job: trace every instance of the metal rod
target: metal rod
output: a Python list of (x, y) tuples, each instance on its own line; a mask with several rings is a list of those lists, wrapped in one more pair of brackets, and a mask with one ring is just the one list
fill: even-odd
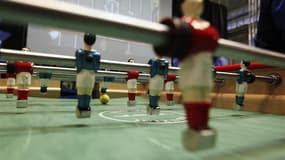
[[(217, 78), (224, 79), (237, 79), (241, 76), (237, 73), (229, 72), (223, 72), (217, 71), (216, 74), (217, 74)], [(259, 80), (267, 82), (271, 81), (274, 79), (270, 76), (267, 76), (255, 75), (256, 80)]]
[[(41, 65), (48, 65), (62, 67), (67, 67), (74, 68), (75, 66), (75, 57), (73, 56), (69, 56), (52, 54), (35, 52), (28, 52), (15, 50), (7, 49), (0, 49), (0, 58), (1, 60), (12, 61), (28, 61)], [(100, 69), (103, 70), (115, 70), (113, 71), (119, 70), (128, 71), (135, 70), (144, 73), (149, 73), (150, 69), (150, 64), (134, 63), (123, 62), (108, 60), (103, 60), (103, 58), (100, 62)], [(169, 73), (176, 73), (180, 69), (177, 67), (169, 67)]]
[[(75, 68), (57, 67), (48, 66), (34, 65), (33, 70), (34, 68), (34, 76), (35, 78), (39, 78), (38, 75), (39, 72), (50, 72), (54, 75), (52, 75), (52, 79), (58, 80), (62, 80), (75, 81), (76, 74), (76, 70)], [(114, 77), (116, 82), (126, 82), (127, 74), (127, 72), (117, 71), (112, 71), (98, 70), (95, 75), (97, 81), (102, 81), (104, 76), (110, 76)], [(147, 83), (149, 79), (150, 75), (145, 73), (141, 73), (138, 79), (141, 83)], [(0, 73), (2, 70), (2, 73), (6, 73), (6, 63), (0, 63)]]
[[(53, 0), (44, 1), (24, 0), (0, 0), (0, 16), (7, 19), (19, 22), (29, 22), (44, 25), (59, 27), (85, 32), (93, 32), (100, 35), (112, 37), (156, 45), (163, 44), (167, 41), (167, 35), (169, 28), (163, 25), (120, 15), (117, 15), (100, 11)], [(285, 55), (283, 54), (266, 50), (252, 47), (235, 42), (223, 39), (219, 39), (219, 47), (215, 53), (215, 55), (229, 57), (235, 59), (255, 61), (274, 66), (285, 67)]]
[[(52, 79), (58, 79), (62, 78), (66, 80), (74, 81), (76, 76), (76, 70), (75, 68), (57, 67), (46, 66), (34, 65), (34, 71), (36, 75), (40, 72), (49, 72), (53, 73)], [(98, 70), (96, 74), (96, 80), (101, 80), (105, 76), (110, 76), (115, 77), (115, 81), (121, 81), (125, 82), (125, 78), (127, 77), (127, 72), (125, 71), (114, 71)], [(269, 84), (273, 84), (278, 83), (275, 81), (281, 81), (280, 77), (277, 76), (273, 74), (271, 75), (265, 76), (259, 75), (255, 75), (257, 80), (263, 81), (269, 83)], [(241, 76), (237, 73), (227, 72), (221, 72), (217, 71), (216, 74), (218, 79), (236, 79), (240, 77)], [(150, 75), (146, 73), (141, 73), (139, 77), (139, 81), (143, 83), (147, 83), (149, 79)], [(0, 71), (6, 71), (6, 63), (0, 63)], [(178, 78), (179, 80), (179, 75)]]
[[(43, 66), (35, 65), (34, 68), (35, 74), (39, 73), (40, 72), (49, 72), (53, 73), (53, 76), (58, 77), (63, 77), (68, 78), (66, 77), (70, 78), (65, 80), (67, 80), (74, 81), (76, 76), (76, 70), (75, 68), (71, 68), (57, 67)], [(97, 81), (102, 81), (104, 76), (110, 76), (114, 77), (116, 82), (126, 82), (127, 74), (127, 72), (117, 71), (112, 71), (98, 70), (95, 75)], [(140, 82), (145, 83), (147, 83), (150, 76), (149, 74), (140, 74), (139, 78), (138, 78)]]

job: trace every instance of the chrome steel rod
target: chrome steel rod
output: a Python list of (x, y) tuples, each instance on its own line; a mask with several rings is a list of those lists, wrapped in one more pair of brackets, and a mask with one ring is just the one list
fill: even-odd
[[(70, 80), (75, 80), (76, 74), (76, 69), (74, 68), (55, 67), (45, 66), (41, 66), (35, 65), (34, 68), (35, 73), (44, 72), (52, 72), (55, 77), (60, 76), (70, 77), (72, 79)], [(127, 72), (117, 71), (112, 71), (98, 70), (95, 75), (96, 79), (97, 80), (101, 80), (106, 76), (111, 76), (115, 78), (115, 81), (122, 80), (126, 81), (127, 76)], [(149, 74), (140, 74), (139, 78), (139, 82), (140, 81), (146, 82), (150, 76)]]
[[(236, 79), (240, 77), (241, 76), (237, 73), (229, 72), (223, 72), (217, 71), (216, 74), (217, 74), (217, 78), (224, 79)], [(268, 81), (272, 80), (272, 77), (268, 76), (255, 75), (256, 80), (261, 80)]]
[[(38, 75), (39, 72), (50, 72), (54, 75), (52, 75), (52, 79), (58, 80), (62, 80), (61, 77), (64, 80), (75, 81), (76, 73), (76, 69), (74, 68), (58, 67), (46, 66), (34, 65), (34, 77), (39, 78)], [(96, 75), (96, 80), (103, 80), (103, 77), (107, 76), (111, 76), (115, 78), (115, 81), (122, 81), (126, 82), (127, 74), (127, 72), (117, 71), (112, 71), (98, 70), (95, 75)], [(145, 74), (141, 73), (138, 79), (138, 80), (143, 83), (147, 83), (150, 76), (149, 74)], [(0, 63), (0, 71), (6, 72), (6, 63)]]
[[(0, 49), (0, 58), (1, 60), (14, 61), (30, 61), (36, 64), (43, 65), (49, 65), (61, 67), (67, 67), (74, 68), (75, 66), (75, 57), (73, 56), (68, 56), (52, 54), (35, 52), (28, 52), (15, 50), (7, 49)], [(133, 63), (123, 62), (108, 60), (103, 60), (103, 58), (100, 62), (100, 69), (103, 70), (114, 70), (114, 71), (118, 70), (129, 71), (134, 70), (145, 73), (149, 73), (150, 69), (150, 65), (146, 64), (138, 63)], [(170, 67), (169, 69), (169, 73), (173, 73), (177, 74), (177, 72), (179, 68), (175, 67)]]
[[(169, 30), (169, 28), (163, 25), (159, 24), (136, 19), (120, 15), (117, 15), (100, 11), (53, 0), (44, 1), (24, 0), (0, 0), (0, 17), (19, 22), (29, 22), (44, 25), (60, 27), (85, 32), (93, 32), (100, 35), (112, 37), (156, 45), (160, 44), (164, 44), (167, 40), (166, 36)], [(285, 55), (279, 53), (257, 48), (251, 47), (235, 42), (223, 39), (219, 39), (219, 47), (214, 55), (229, 57), (235, 59), (240, 59), (259, 62), (270, 65), (275, 66), (285, 67)]]
[[(76, 70), (75, 68), (57, 67), (46, 66), (34, 65), (34, 71), (36, 75), (40, 72), (49, 72), (53, 73), (53, 75), (52, 79), (60, 79), (60, 77), (64, 77), (65, 81), (68, 78), (70, 78), (70, 81), (74, 81), (76, 76)], [(127, 72), (125, 71), (114, 71), (98, 70), (95, 76), (97, 80), (100, 79), (105, 76), (110, 76), (115, 77), (116, 81), (124, 81), (127, 77)], [(223, 72), (217, 71), (216, 73), (216, 77), (222, 79), (235, 79), (239, 78), (239, 74), (237, 73), (227, 72)], [(261, 75), (255, 75), (257, 80), (263, 81), (272, 84), (276, 82), (274, 81), (278, 81), (282, 80), (277, 78), (281, 78), (276, 76), (272, 74), (272, 75), (265, 76)], [(148, 82), (150, 75), (146, 73), (141, 73), (139, 77), (139, 81), (144, 83)], [(0, 63), (0, 71), (6, 71), (6, 63)]]
[[(255, 80), (263, 81), (270, 84), (276, 85), (280, 83), (282, 79), (278, 75), (274, 74), (269, 75), (265, 76), (261, 75), (255, 75)], [(217, 71), (216, 74), (217, 76), (216, 77), (220, 79), (237, 79), (241, 76), (237, 73), (229, 72), (223, 72)]]

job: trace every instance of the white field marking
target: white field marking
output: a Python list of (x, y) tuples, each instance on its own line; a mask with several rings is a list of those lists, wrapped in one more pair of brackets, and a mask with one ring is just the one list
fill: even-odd
[(129, 123), (134, 121), (123, 120), (121, 119), (116, 119), (109, 117), (108, 117), (103, 114), (109, 111), (102, 111), (104, 112), (100, 112), (99, 115), (100, 117), (111, 120), (116, 121), (122, 122), (126, 122)]
[[(145, 114), (134, 114), (128, 115), (130, 114), (126, 114), (122, 115), (114, 116), (115, 117), (123, 118), (128, 117), (144, 117), (147, 115)], [(167, 115), (162, 113), (161, 113), (160, 115)]]
[(175, 120), (182, 120), (186, 121), (186, 117), (179, 117), (175, 118)]
[[(161, 120), (157, 120), (151, 121), (135, 119), (136, 120), (126, 120), (114, 118), (107, 116), (104, 115), (104, 114), (109, 112), (110, 114), (110, 111), (102, 111), (104, 112), (100, 112), (99, 115), (102, 118), (110, 120), (119, 122), (132, 123), (136, 123), (140, 122), (144, 124), (170, 124), (185, 123), (187, 119), (180, 117), (175, 118), (175, 120), (180, 120), (180, 119), (183, 121), (175, 121)], [(171, 111), (163, 111), (166, 112), (173, 112)], [(174, 111), (173, 113), (175, 113)]]
[(163, 144), (159, 141), (157, 139), (149, 138), (148, 139), (149, 141), (154, 144), (166, 150), (172, 150), (172, 149), (169, 145)]
[(168, 111), (170, 112), (181, 115), (185, 115), (184, 111), (183, 113), (175, 111)]
[(28, 132), (27, 137), (24, 144), (23, 149), (26, 150), (27, 150), (30, 144), (31, 139), (32, 129), (29, 129)]

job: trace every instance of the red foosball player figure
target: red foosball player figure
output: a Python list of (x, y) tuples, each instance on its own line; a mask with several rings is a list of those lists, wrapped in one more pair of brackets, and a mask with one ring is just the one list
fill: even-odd
[(127, 105), (130, 106), (134, 106), (136, 105), (136, 101), (135, 97), (136, 99), (137, 85), (137, 79), (139, 76), (139, 72), (137, 71), (128, 71), (127, 73), (128, 75), (127, 80), (128, 96), (128, 100)]
[(174, 74), (167, 74), (165, 82), (165, 89), (166, 93), (167, 105), (170, 106), (174, 105), (173, 96), (174, 98), (174, 82), (176, 79), (176, 75)]
[(183, 101), (189, 128), (184, 131), (183, 136), (183, 143), (186, 148), (191, 150), (208, 148), (215, 146), (216, 131), (208, 126), (209, 112), (210, 107), (212, 106), (210, 94), (213, 84), (211, 68), (212, 64), (212, 57), (213, 53), (217, 47), (218, 33), (210, 24), (210, 23), (199, 18), (202, 11), (203, 4), (203, 0), (185, 0), (182, 6), (182, 8), (184, 15), (182, 21), (188, 24), (191, 30), (192, 36), (192, 46), (189, 51), (189, 55), (183, 58), (180, 65), (182, 69), (180, 72), (180, 88), (183, 94)]
[(7, 71), (6, 76), (7, 79), (6, 84), (7, 88), (6, 89), (6, 97), (9, 98), (13, 98), (13, 96), (15, 88), (16, 74), (15, 67), (15, 63), (13, 62), (7, 62), (6, 71)]
[(29, 88), (31, 84), (31, 80), (33, 72), (33, 64), (32, 62), (28, 62), (18, 61), (19, 62), (15, 62), (16, 74), (17, 93), (17, 108), (25, 108), (28, 106), (28, 102)]
[(169, 42), (160, 46), (155, 46), (156, 54), (166, 56), (179, 58), (181, 68), (179, 72), (180, 79), (179, 80), (179, 87), (182, 93), (183, 99), (183, 103), (189, 128), (184, 131), (183, 134), (182, 143), (187, 150), (197, 150), (209, 148), (215, 146), (216, 131), (208, 126), (209, 110), (212, 105), (210, 94), (213, 85), (212, 82), (213, 77), (211, 70), (213, 53), (217, 47), (219, 35), (216, 29), (208, 22), (200, 19), (200, 15), (202, 12), (203, 4), (203, 0), (183, 0), (182, 9), (184, 16), (181, 20), (177, 19), (165, 19), (160, 22), (170, 27), (169, 36)]

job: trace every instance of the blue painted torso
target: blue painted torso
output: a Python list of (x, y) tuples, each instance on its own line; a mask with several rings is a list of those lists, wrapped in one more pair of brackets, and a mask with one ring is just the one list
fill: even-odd
[(157, 75), (163, 76), (165, 79), (165, 75), (166, 76), (168, 72), (169, 62), (167, 60), (163, 59), (150, 59), (148, 63), (149, 64), (151, 65), (150, 70), (150, 72), (151, 78)]
[(236, 73), (240, 74), (240, 78), (238, 79), (237, 80), (238, 83), (241, 84), (244, 82), (247, 82), (247, 78), (248, 80), (247, 75), (249, 72), (248, 70), (241, 69)]
[(91, 70), (95, 71), (95, 72), (99, 69), (100, 61), (100, 57), (101, 57), (99, 52), (93, 51), (87, 51), (82, 49), (78, 49), (76, 52), (76, 61), (77, 73), (79, 73), (82, 69)]

